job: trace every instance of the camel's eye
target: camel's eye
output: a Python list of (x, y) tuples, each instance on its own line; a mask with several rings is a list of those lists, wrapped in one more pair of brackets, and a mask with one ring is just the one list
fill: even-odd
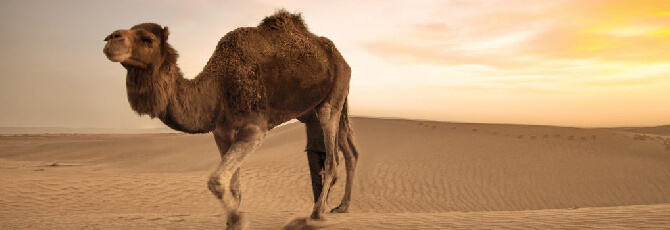
[(149, 37), (141, 37), (141, 41), (147, 43), (151, 43), (153, 42), (153, 38)]

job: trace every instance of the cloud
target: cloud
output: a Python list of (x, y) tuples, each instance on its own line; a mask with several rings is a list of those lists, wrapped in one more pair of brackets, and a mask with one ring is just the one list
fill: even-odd
[[(505, 69), (512, 68), (523, 68), (543, 61), (581, 59), (596, 59), (606, 61), (617, 61), (643, 63), (652, 63), (666, 61), (670, 58), (670, 15), (670, 1), (658, 1), (642, 4), (636, 1), (562, 1), (551, 3), (538, 4), (534, 2), (516, 0), (508, 2), (502, 7), (489, 7), (490, 2), (480, 1), (451, 1), (439, 7), (434, 21), (419, 22), (400, 31), (394, 36), (381, 38), (373, 41), (364, 42), (360, 45), (370, 53), (395, 64), (452, 65), (463, 65), (470, 64), (487, 65)], [(524, 7), (517, 7), (520, 3)]]
[(650, 76), (642, 78), (634, 78), (612, 79), (607, 79), (589, 80), (575, 83), (575, 85), (580, 86), (592, 87), (605, 88), (611, 88), (615, 87), (620, 88), (629, 88), (633, 87), (636, 88), (658, 84), (662, 82), (666, 82), (669, 80), (667, 75), (657, 75), (655, 76)]

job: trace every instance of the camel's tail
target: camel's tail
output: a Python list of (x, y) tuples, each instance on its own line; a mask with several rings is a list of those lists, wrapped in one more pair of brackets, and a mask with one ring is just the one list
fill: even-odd
[(351, 126), (349, 121), (348, 108), (348, 98), (346, 98), (342, 109), (340, 123), (340, 129), (346, 132), (341, 132), (339, 133), (344, 134), (349, 133), (349, 135), (352, 135), (353, 134)]
[(338, 145), (342, 148), (348, 148), (353, 155), (357, 160), (358, 156), (358, 152), (354, 144), (354, 133), (349, 119), (348, 108), (348, 98), (345, 100), (341, 114), (340, 125), (338, 135)]

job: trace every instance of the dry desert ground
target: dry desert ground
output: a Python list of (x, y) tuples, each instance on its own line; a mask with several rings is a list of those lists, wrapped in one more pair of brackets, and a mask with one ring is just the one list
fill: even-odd
[[(455, 123), (391, 119), (353, 118), (360, 158), (353, 192), (352, 205), (348, 214), (326, 214), (328, 229), (565, 229), (670, 228), (670, 151), (663, 142), (670, 139), (670, 132), (661, 128), (631, 129), (590, 129), (541, 126)], [(0, 136), (0, 229), (222, 229), (225, 221), (220, 205), (207, 189), (206, 182), (210, 172), (217, 164), (219, 155), (211, 134), (147, 133), (141, 134), (40, 134)], [(279, 229), (293, 218), (309, 216), (312, 205), (308, 166), (304, 150), (305, 136), (302, 124), (292, 123), (275, 129), (268, 135), (261, 148), (245, 161), (242, 167), (242, 210), (249, 218), (252, 229)], [(330, 197), (329, 209), (338, 204), (343, 192), (344, 183), (337, 183)], [(343, 163), (339, 167), (340, 175), (345, 176)]]

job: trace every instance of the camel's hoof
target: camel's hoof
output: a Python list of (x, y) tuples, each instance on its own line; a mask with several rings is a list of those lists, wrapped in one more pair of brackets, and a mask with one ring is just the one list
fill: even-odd
[(310, 215), (310, 219), (315, 220), (321, 220), (321, 221), (325, 220), (324, 214), (321, 212), (315, 212)]
[(283, 230), (311, 230), (318, 229), (330, 226), (331, 224), (326, 224), (325, 222), (321, 221), (315, 221), (308, 218), (295, 218), (285, 225), (282, 229)]
[(333, 213), (348, 213), (348, 206), (343, 206), (341, 205), (337, 207), (332, 209), (330, 212)]
[(228, 216), (228, 219), (226, 225), (226, 230), (239, 230), (248, 229), (248, 222), (244, 216), (240, 213), (235, 213), (237, 214), (232, 214)]

